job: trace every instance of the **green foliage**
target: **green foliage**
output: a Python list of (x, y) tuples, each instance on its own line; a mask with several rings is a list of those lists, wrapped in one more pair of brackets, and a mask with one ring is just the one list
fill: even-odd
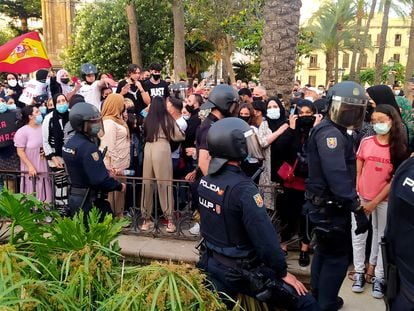
[(12, 29), (10, 28), (6, 28), (1, 30), (0, 31), (0, 45), (2, 45), (7, 42), (9, 41), (18, 35), (19, 34)]
[(206, 71), (212, 63), (212, 53), (214, 50), (213, 44), (205, 40), (195, 38), (185, 41), (185, 52), (186, 58), (187, 72), (189, 77), (195, 77), (200, 73)]
[[(82, 9), (78, 11), (74, 23), (74, 32), (72, 40), (73, 44), (62, 57), (66, 68), (74, 75), (78, 75), (81, 63), (91, 62), (97, 65), (100, 72), (110, 72), (117, 78), (123, 78), (126, 73), (126, 67), (131, 61), (128, 27), (124, 0), (116, 0), (85, 4)], [(136, 1), (137, 17), (139, 29), (140, 45), (144, 65), (148, 66), (151, 62), (157, 61), (163, 63), (172, 56), (173, 46), (173, 37), (171, 9), (168, 1), (155, 2), (150, 0)]]
[[(42, 18), (41, 5), (41, 0), (0, 0), (0, 12), (12, 19), (15, 22), (22, 19), (27, 21), (28, 18)], [(21, 33), (27, 30), (19, 28), (11, 24), (12, 29), (17, 31)]]
[(260, 69), (260, 61), (258, 57), (254, 62), (250, 63), (245, 62), (241, 61), (237, 63), (233, 63), (233, 65), (235, 72), (236, 76), (236, 80), (241, 80), (247, 82), (247, 81), (251, 81), (253, 78), (258, 76)]
[[(395, 82), (405, 83), (405, 68), (402, 64), (398, 63), (390, 67), (389, 65), (383, 64), (382, 67), (381, 79), (381, 83), (385, 84), (389, 84)], [(370, 68), (360, 72), (359, 76), (362, 84), (367, 84), (371, 86), (375, 84), (375, 68)], [(392, 77), (389, 76), (392, 75)]]

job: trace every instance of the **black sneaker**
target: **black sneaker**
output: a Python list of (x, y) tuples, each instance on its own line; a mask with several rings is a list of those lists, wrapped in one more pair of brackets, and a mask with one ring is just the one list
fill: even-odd
[(300, 266), (305, 267), (309, 265), (310, 263), (310, 259), (309, 252), (307, 251), (301, 251), (300, 254), (299, 259), (298, 261)]
[(373, 282), (372, 295), (374, 298), (381, 299), (384, 297), (384, 279), (380, 278), (374, 278)]
[(364, 287), (365, 283), (366, 282), (364, 273), (357, 273), (357, 271), (354, 275), (354, 282), (352, 286), (352, 291), (356, 293), (361, 293), (364, 291)]
[(339, 296), (337, 298), (337, 310), (340, 310), (342, 308), (344, 304), (344, 300)]

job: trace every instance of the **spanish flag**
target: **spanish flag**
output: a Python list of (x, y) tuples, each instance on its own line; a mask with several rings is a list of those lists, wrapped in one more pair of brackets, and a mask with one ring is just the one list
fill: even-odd
[(42, 68), (48, 68), (52, 66), (47, 56), (47, 54), (42, 42), (37, 32), (33, 31), (17, 37), (1, 46), (0, 47), (0, 72), (23, 73), (30, 73)]

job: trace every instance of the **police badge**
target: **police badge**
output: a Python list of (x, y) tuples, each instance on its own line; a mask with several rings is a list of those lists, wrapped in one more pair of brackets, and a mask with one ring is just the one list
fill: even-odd
[(335, 149), (337, 146), (337, 138), (335, 137), (331, 137), (326, 139), (327, 143), (327, 147), (331, 149)]

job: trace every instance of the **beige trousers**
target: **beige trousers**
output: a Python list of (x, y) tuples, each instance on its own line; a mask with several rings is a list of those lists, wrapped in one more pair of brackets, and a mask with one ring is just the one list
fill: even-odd
[[(108, 201), (110, 202), (111, 208), (113, 212), (115, 217), (119, 217), (117, 218), (123, 217), (125, 201), (125, 193), (123, 193), (119, 191), (108, 192)], [(124, 177), (123, 177), (116, 178), (120, 181), (118, 182), (124, 183), (126, 182), (126, 178)]]

